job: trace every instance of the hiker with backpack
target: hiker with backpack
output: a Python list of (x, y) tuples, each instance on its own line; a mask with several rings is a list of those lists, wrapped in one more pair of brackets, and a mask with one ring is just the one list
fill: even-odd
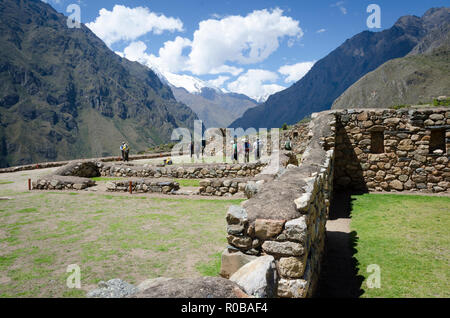
[(129, 161), (129, 147), (127, 143), (126, 142), (122, 142), (122, 146), (121, 144), (120, 148), (122, 155), (122, 160), (125, 161)]

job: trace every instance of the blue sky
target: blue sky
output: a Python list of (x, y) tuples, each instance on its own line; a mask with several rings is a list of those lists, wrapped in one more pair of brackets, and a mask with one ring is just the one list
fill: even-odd
[[(314, 62), (324, 57), (347, 39), (364, 30), (377, 32), (392, 26), (399, 17), (410, 14), (420, 16), (431, 7), (447, 6), (449, 1), (435, 0), (395, 0), (354, 0), (332, 1), (318, 0), (312, 1), (290, 0), (105, 0), (92, 1), (82, 0), (47, 0), (55, 9), (67, 15), (66, 8), (70, 3), (79, 3), (81, 10), (81, 21), (86, 24), (115, 51), (121, 55), (158, 69), (164, 74), (186, 74), (209, 82), (226, 90), (246, 93), (255, 99), (291, 85), (308, 71)], [(381, 29), (369, 29), (365, 23), (369, 15), (366, 11), (367, 6), (373, 3), (379, 5), (381, 12)], [(144, 28), (140, 23), (154, 19), (154, 23)], [(167, 49), (161, 54), (160, 49), (166, 45)], [(241, 39), (250, 39), (250, 44)], [(230, 31), (229, 37), (224, 35)]]

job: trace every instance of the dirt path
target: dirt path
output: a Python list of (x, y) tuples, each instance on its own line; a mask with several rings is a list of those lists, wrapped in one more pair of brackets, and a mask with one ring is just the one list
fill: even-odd
[(337, 193), (331, 206), (329, 218), (326, 227), (327, 231), (326, 252), (323, 264), (317, 297), (334, 298), (352, 298), (360, 296), (362, 292), (360, 288), (363, 279), (361, 276), (357, 276), (356, 261), (353, 257), (355, 252), (351, 244), (355, 238), (356, 233), (350, 231), (351, 214), (351, 197), (349, 193)]

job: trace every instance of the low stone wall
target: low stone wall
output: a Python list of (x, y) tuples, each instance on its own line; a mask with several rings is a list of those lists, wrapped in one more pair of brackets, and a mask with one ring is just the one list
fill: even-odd
[(334, 149), (324, 149), (324, 140), (332, 135), (329, 123), (334, 122), (334, 117), (326, 114), (315, 119), (308, 127), (314, 134), (306, 149), (300, 167), (290, 167), (274, 180), (264, 184), (256, 195), (239, 206), (231, 206), (226, 214), (228, 239), (229, 246), (222, 255), (221, 275), (239, 284), (247, 294), (259, 297), (285, 297), (292, 298), (311, 297), (316, 290), (325, 242), (325, 228), (332, 193)]
[(167, 194), (171, 194), (175, 191), (179, 189), (179, 184), (171, 180), (158, 180), (158, 181), (146, 179), (140, 179), (138, 180), (117, 180), (111, 181), (107, 183), (107, 191), (114, 192), (128, 192), (130, 189), (130, 181), (131, 183), (131, 188), (132, 192), (143, 193), (151, 192)]
[(88, 187), (93, 186), (97, 183), (89, 178), (73, 177), (69, 176), (49, 175), (51, 176), (44, 177), (37, 180), (32, 181), (32, 189), (35, 190), (82, 190)]
[(396, 191), (409, 190), (425, 192), (450, 192), (450, 110), (446, 108), (426, 109), (406, 109), (394, 110), (390, 109), (364, 110), (350, 110), (336, 111), (336, 187), (341, 188), (350, 188), (373, 191)]
[(168, 177), (190, 179), (217, 178), (223, 178), (227, 177), (231, 178), (256, 176), (265, 166), (265, 164), (259, 161), (254, 163), (240, 164), (212, 164), (198, 165), (170, 166), (160, 167), (149, 165), (124, 165), (106, 164), (100, 167), (100, 174), (103, 176), (120, 177), (151, 177), (155, 178)]
[(250, 181), (247, 179), (242, 179), (236, 178), (238, 179), (232, 179), (222, 180), (218, 179), (210, 180), (209, 179), (201, 180), (200, 183), (199, 194), (206, 196), (230, 196), (235, 194), (239, 192), (245, 192), (246, 185)]
[[(60, 167), (76, 162), (88, 161), (97, 162), (107, 162), (122, 161), (121, 157), (116, 156), (114, 157), (108, 157), (87, 159), (83, 159), (53, 162), (46, 162), (26, 165), (10, 167), (6, 168), (0, 168), (0, 173), (8, 173), (22, 171), (40, 169), (51, 168), (56, 167)], [(150, 159), (162, 157), (171, 156), (170, 152), (165, 153), (148, 154), (138, 155), (130, 155), (129, 159), (131, 160)]]

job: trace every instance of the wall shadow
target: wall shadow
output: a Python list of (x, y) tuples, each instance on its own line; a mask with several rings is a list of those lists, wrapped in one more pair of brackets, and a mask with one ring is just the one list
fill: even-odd
[[(358, 192), (368, 192), (361, 163), (355, 151), (355, 146), (350, 139), (344, 126), (340, 118), (336, 118), (336, 141), (335, 160), (334, 183), (334, 188), (338, 191), (345, 191), (351, 189)], [(367, 152), (366, 148), (359, 151)]]
[(358, 275), (359, 263), (354, 256), (356, 252), (358, 237), (355, 231), (350, 232), (345, 230), (345, 226), (340, 227), (340, 222), (345, 223), (349, 221), (351, 217), (352, 203), (352, 195), (360, 193), (345, 191), (334, 193), (334, 198), (331, 202), (329, 220), (338, 222), (332, 226), (333, 230), (329, 230), (327, 226), (325, 249), (320, 276), (318, 284), (318, 289), (315, 296), (317, 298), (356, 298), (361, 296), (364, 292), (361, 287), (365, 277)]

